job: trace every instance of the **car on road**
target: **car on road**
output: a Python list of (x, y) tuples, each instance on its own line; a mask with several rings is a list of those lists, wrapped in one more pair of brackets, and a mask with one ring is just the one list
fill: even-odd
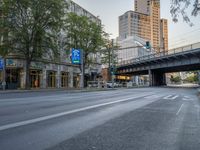
[(118, 87), (121, 85), (115, 82), (112, 84), (112, 82), (110, 81), (106, 83), (106, 87), (109, 88), (115, 87), (113, 88)]

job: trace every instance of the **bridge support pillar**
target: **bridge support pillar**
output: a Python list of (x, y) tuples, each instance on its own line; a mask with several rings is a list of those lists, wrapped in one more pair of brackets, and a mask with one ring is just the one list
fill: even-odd
[(152, 72), (149, 68), (148, 72), (149, 76), (149, 85), (150, 87), (153, 86), (152, 73)]
[(149, 85), (152, 86), (161, 86), (166, 85), (166, 78), (165, 73), (160, 71), (154, 70), (149, 70)]

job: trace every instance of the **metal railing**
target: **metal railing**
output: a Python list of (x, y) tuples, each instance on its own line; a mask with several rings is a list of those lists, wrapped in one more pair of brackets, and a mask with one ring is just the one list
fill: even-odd
[(186, 52), (200, 48), (200, 42), (199, 42), (197, 43), (196, 43), (188, 45), (181, 47), (180, 47), (166, 51), (157, 53), (154, 53), (149, 55), (145, 55), (141, 57), (135, 58), (128, 60), (124, 60), (117, 64), (118, 67), (125, 65), (136, 63), (141, 61), (148, 60), (156, 58), (166, 57), (167, 56), (171, 56), (177, 54), (183, 53)]

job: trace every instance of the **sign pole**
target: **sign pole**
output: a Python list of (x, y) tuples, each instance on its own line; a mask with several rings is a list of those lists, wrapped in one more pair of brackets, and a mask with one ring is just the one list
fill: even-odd
[(81, 65), (80, 63), (81, 67), (81, 77), (80, 84), (80, 88), (84, 88), (84, 52), (82, 48), (81, 50)]
[(72, 58), (71, 56), (72, 63), (80, 66), (81, 73), (80, 74), (80, 88), (84, 88), (84, 50), (82, 49), (74, 49), (73, 47), (72, 52)]
[(6, 76), (6, 59), (4, 58), (2, 58), (2, 74), (3, 72), (2, 77), (2, 85), (4, 91), (6, 88), (6, 78), (5, 80)]

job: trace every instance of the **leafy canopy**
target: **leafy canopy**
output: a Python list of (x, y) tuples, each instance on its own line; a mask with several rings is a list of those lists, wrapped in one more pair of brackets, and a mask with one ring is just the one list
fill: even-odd
[(184, 21), (187, 23), (188, 23), (192, 26), (193, 25), (190, 20), (190, 18), (187, 13), (187, 12), (192, 4), (191, 16), (195, 16), (195, 18), (198, 14), (199, 16), (200, 10), (200, 1), (198, 0), (171, 0), (171, 9), (170, 11), (174, 22), (178, 22), (179, 15), (181, 15), (182, 16)]
[(31, 61), (34, 59), (41, 58), (45, 53), (52, 54), (56, 54), (57, 50), (56, 43), (56, 34), (60, 29), (62, 25), (62, 18), (64, 14), (65, 1), (63, 0), (7, 0), (3, 0), (2, 10), (5, 17), (5, 21), (8, 29), (8, 39), (12, 44), (9, 45), (9, 49), (15, 50), (13, 51), (25, 57), (27, 61)]
[(96, 22), (92, 20), (85, 16), (78, 16), (77, 14), (73, 13), (69, 13), (67, 16), (65, 30), (66, 30), (67, 38), (67, 45), (68, 49), (75, 48), (79, 48), (84, 50), (85, 64), (89, 65), (89, 64), (93, 63), (89, 60), (91, 60), (89, 56), (91, 54), (96, 54), (101, 48), (104, 44), (104, 40), (105, 34), (103, 30), (103, 28), (99, 22)]

